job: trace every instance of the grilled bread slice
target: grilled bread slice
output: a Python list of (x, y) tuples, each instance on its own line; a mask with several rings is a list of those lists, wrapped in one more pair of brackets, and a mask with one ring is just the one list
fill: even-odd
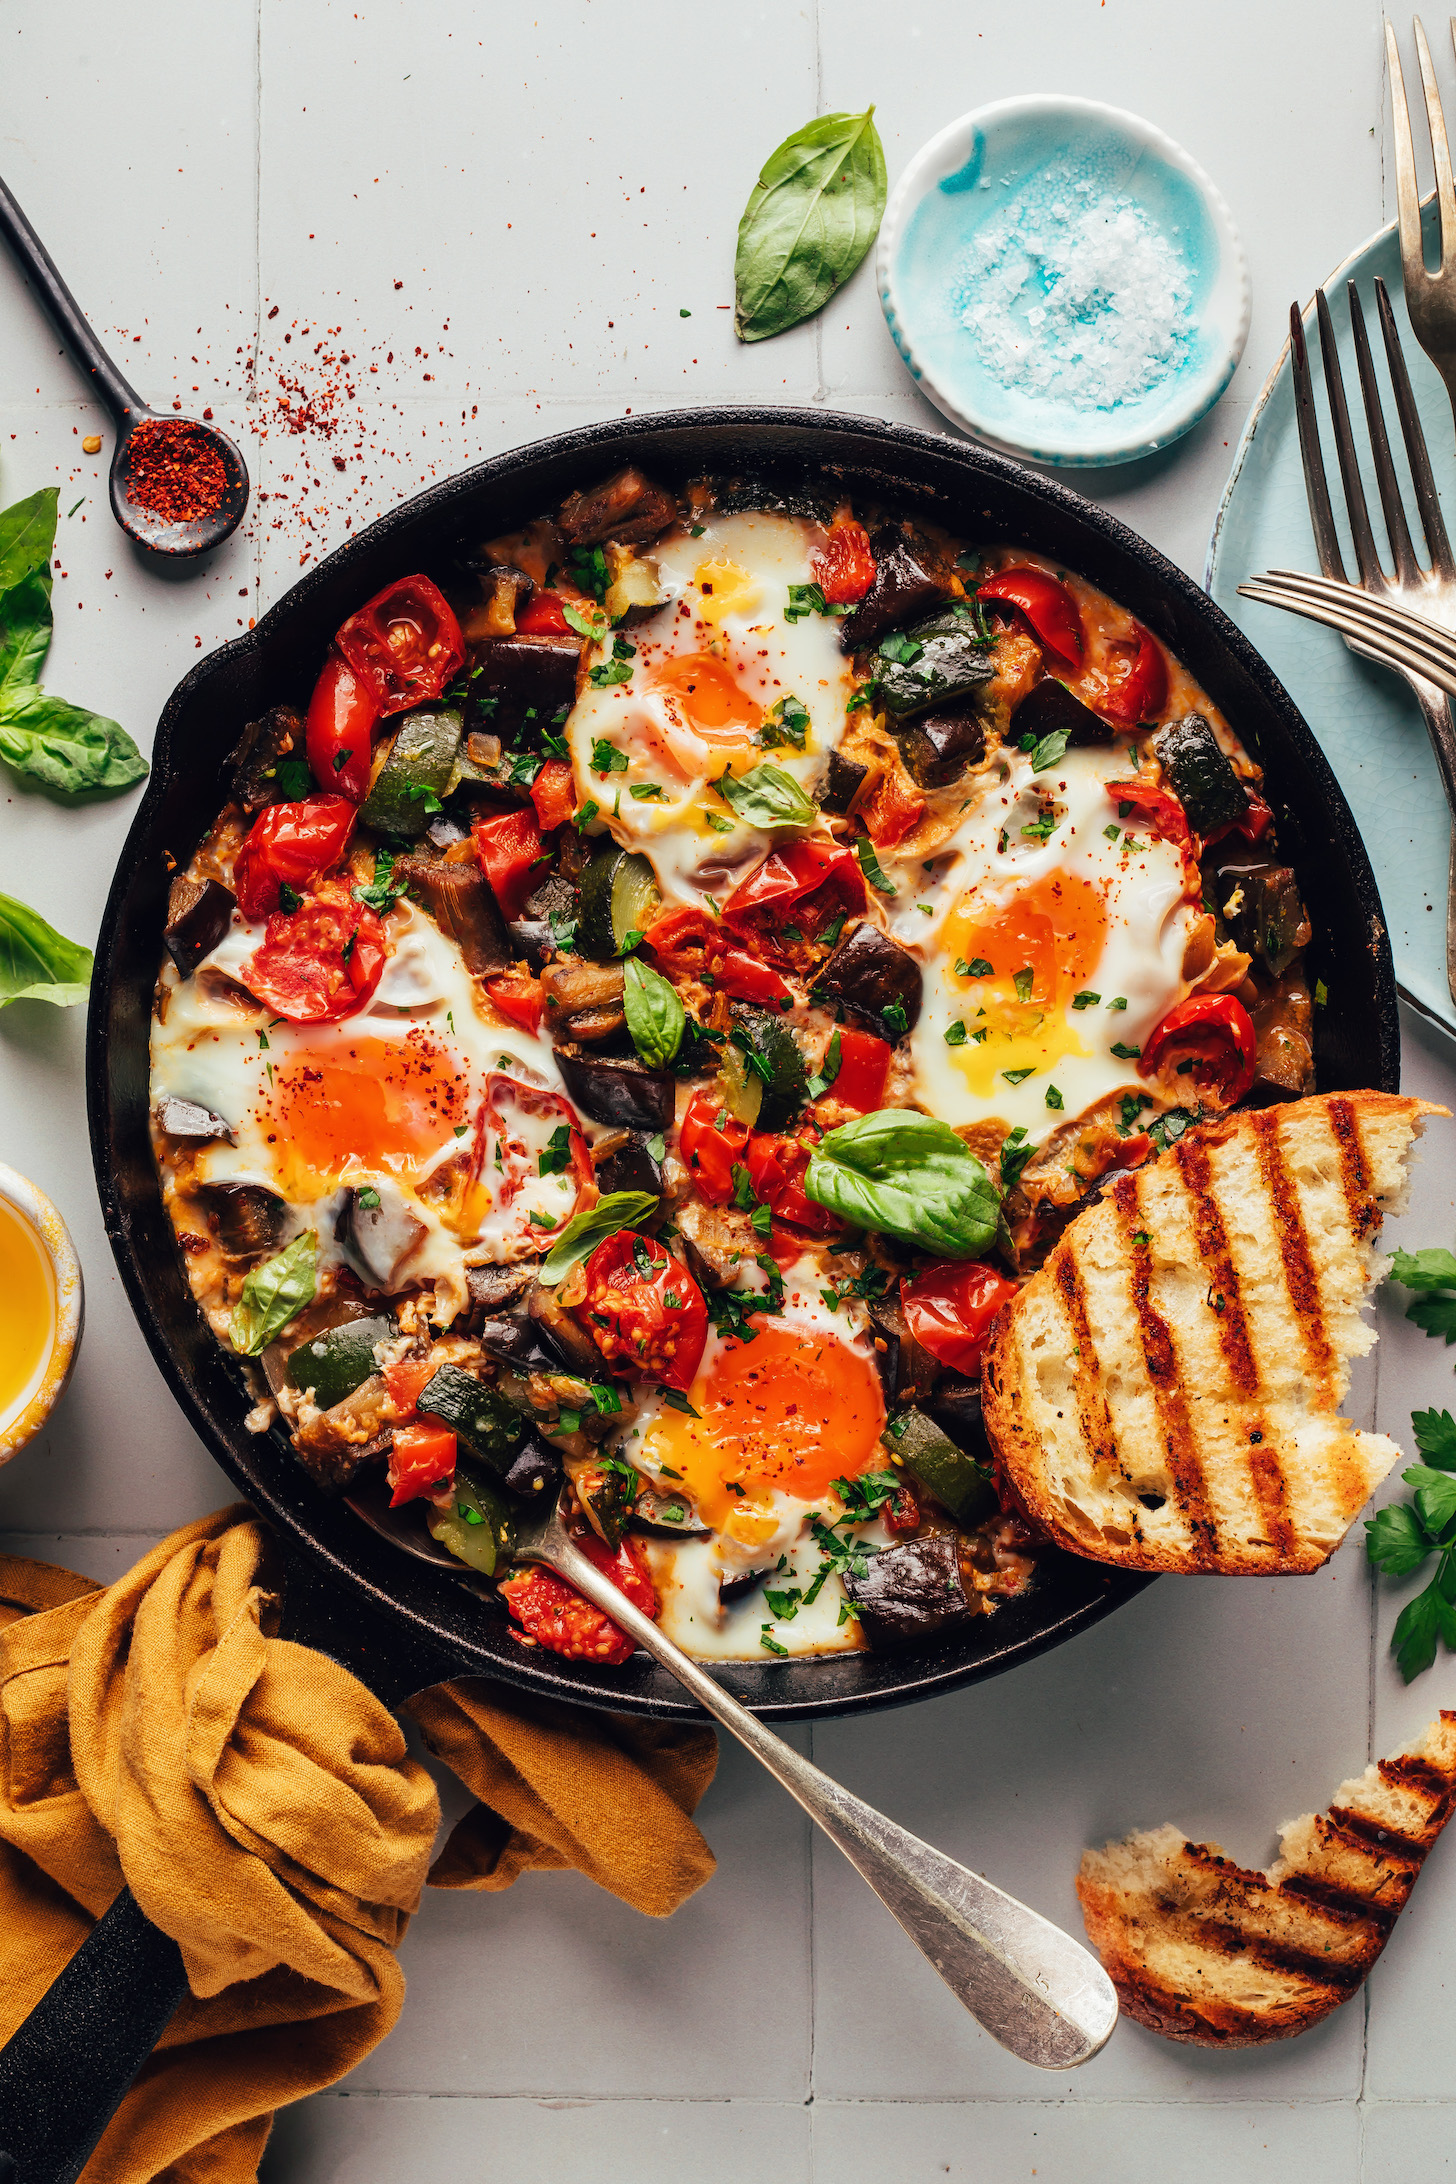
[(1087, 1558), (1155, 1572), (1304, 1573), (1322, 1565), (1401, 1452), (1389, 1438), (1359, 1432), (1337, 1412), (1349, 1386), (1349, 1361), (1375, 1342), (1361, 1311), (1387, 1264), (1375, 1252), (1382, 1217), (1403, 1197), (1407, 1160), (1426, 1115), (1449, 1112), (1416, 1099), (1358, 1090), (1240, 1114), (1194, 1130), (1142, 1170), (1119, 1176), (1073, 1224), (998, 1319), (983, 1369), (984, 1418), (1011, 1494), (1056, 1543)]
[(1385, 1944), (1426, 1857), (1456, 1806), (1456, 1713), (1443, 1711), (1412, 1745), (1341, 1785), (1329, 1810), (1292, 1821), (1281, 1832), (1281, 1855), (1267, 1872), (1248, 1871), (1229, 1861), (1215, 1845), (1196, 1845), (1170, 1824), (1085, 1853), (1076, 1882), (1088, 1932), (1129, 2016), (1171, 2039), (1204, 2046), (1239, 2047), (1291, 2036), (1315, 2024), (1357, 1990)]

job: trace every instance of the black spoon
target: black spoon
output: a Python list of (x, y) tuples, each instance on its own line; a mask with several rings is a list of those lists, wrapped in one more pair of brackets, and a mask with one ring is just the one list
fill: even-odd
[[(227, 538), (240, 522), (248, 502), (249, 480), (242, 454), (231, 439), (207, 423), (149, 409), (122, 375), (83, 316), (49, 254), (7, 186), (0, 179), (0, 229), (35, 286), (55, 326), (79, 362), (83, 364), (114, 418), (118, 434), (109, 477), (111, 507), (120, 528), (144, 548), (173, 559), (206, 553)], [(160, 445), (159, 435), (182, 437), (189, 452), (198, 452), (200, 441), (222, 463), (226, 482), (210, 513), (195, 521), (178, 521), (149, 508), (138, 495), (137, 454)], [(138, 443), (138, 427), (150, 428)]]

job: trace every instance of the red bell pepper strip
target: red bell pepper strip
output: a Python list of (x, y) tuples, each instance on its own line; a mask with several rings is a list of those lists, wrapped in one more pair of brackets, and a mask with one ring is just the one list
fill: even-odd
[(1180, 846), (1191, 845), (1191, 834), (1184, 807), (1170, 791), (1135, 779), (1109, 781), (1106, 785), (1108, 795), (1118, 807), (1120, 817), (1135, 819), (1151, 832)]
[(1000, 571), (976, 587), (979, 600), (1008, 605), (1020, 610), (1038, 641), (1075, 672), (1081, 668), (1086, 650), (1081, 612), (1069, 587), (1047, 572), (1032, 565), (1017, 565)]
[(420, 1421), (395, 1428), (387, 1475), (391, 1496), (390, 1507), (396, 1507), (427, 1494), (455, 1472), (457, 1460), (457, 1438), (454, 1432), (432, 1421)]
[(396, 581), (369, 601), (340, 627), (335, 641), (346, 662), (386, 714), (441, 696), (465, 661), (465, 645), (458, 620), (436, 584), (420, 573)]
[(724, 907), (725, 918), (731, 923), (746, 911), (771, 905), (780, 912), (832, 881), (849, 909), (862, 909), (866, 900), (863, 875), (852, 849), (828, 841), (802, 840), (774, 850), (734, 892)]
[(544, 875), (540, 869), (546, 853), (534, 812), (522, 809), (491, 820), (477, 819), (472, 829), (478, 860), (495, 894), (504, 918), (508, 921), (520, 918), (526, 901)]
[(878, 1112), (883, 1104), (892, 1051), (888, 1043), (871, 1033), (842, 1026), (838, 1031), (840, 1060), (839, 1069), (826, 1096), (866, 1114)]
[(554, 592), (537, 591), (527, 605), (516, 613), (514, 620), (515, 632), (520, 635), (570, 634), (562, 602)]
[(733, 998), (778, 1008), (794, 999), (792, 989), (778, 972), (743, 950), (729, 947), (721, 957), (713, 957), (711, 976), (715, 985)]
[(340, 794), (357, 805), (364, 801), (369, 791), (372, 731), (381, 714), (373, 691), (362, 682), (339, 654), (331, 652), (314, 688), (306, 718), (305, 745), (309, 765), (321, 789)]
[(1136, 646), (1124, 674), (1110, 683), (1103, 695), (1092, 700), (1093, 709), (1104, 718), (1120, 725), (1135, 726), (1158, 717), (1166, 703), (1168, 694), (1168, 671), (1165, 657), (1156, 639), (1139, 624), (1134, 624), (1128, 642)]
[(700, 1195), (712, 1203), (725, 1204), (734, 1196), (734, 1165), (742, 1163), (749, 1136), (748, 1126), (725, 1115), (719, 1094), (702, 1090), (695, 1095), (683, 1119), (680, 1131), (680, 1154)]
[[(746, 1166), (752, 1190), (761, 1203), (768, 1205), (777, 1219), (818, 1236), (839, 1234), (845, 1225), (840, 1218), (807, 1198), (802, 1185), (813, 1147), (799, 1138), (766, 1133), (753, 1133), (748, 1142)], [(806, 1125), (803, 1135), (817, 1141), (819, 1133)]]
[(532, 785), (530, 794), (542, 832), (548, 832), (570, 822), (576, 809), (576, 795), (572, 767), (562, 759), (550, 758), (542, 765)]
[(1176, 1059), (1191, 1066), (1178, 1073), (1191, 1075), (1202, 1090), (1213, 1089), (1228, 1107), (1249, 1091), (1255, 1076), (1257, 1040), (1250, 1014), (1232, 994), (1195, 995), (1172, 1008), (1148, 1038), (1138, 1065), (1139, 1075), (1165, 1074)]

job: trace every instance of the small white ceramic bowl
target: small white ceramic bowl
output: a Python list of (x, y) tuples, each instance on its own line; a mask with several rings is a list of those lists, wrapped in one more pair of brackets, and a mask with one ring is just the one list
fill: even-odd
[(81, 1267), (67, 1229), (54, 1205), (36, 1186), (10, 1168), (0, 1165), (0, 1197), (33, 1236), (52, 1276), (51, 1336), (35, 1368), (0, 1410), (0, 1465), (8, 1461), (37, 1436), (56, 1406), (68, 1382), (81, 1341), (84, 1313), (84, 1294)]
[[(1246, 259), (1227, 205), (1209, 178), (1180, 146), (1145, 120), (1097, 101), (1036, 94), (997, 102), (968, 113), (939, 133), (915, 155), (891, 198), (879, 235), (876, 274), (882, 309), (899, 353), (922, 390), (953, 422), (984, 442), (1016, 457), (1064, 467), (1108, 465), (1144, 456), (1177, 439), (1202, 417), (1226, 387), (1243, 351), (1249, 325), (1250, 293)], [(1057, 395), (1055, 380), (1041, 391), (1007, 385), (987, 368), (986, 339), (968, 329), (961, 314), (983, 295), (995, 303), (994, 284), (976, 281), (971, 270), (974, 245), (1003, 211), (1033, 196), (1092, 199), (1093, 192), (1129, 201), (1184, 259), (1189, 277), (1188, 327), (1172, 349), (1176, 359), (1148, 389), (1104, 407), (1085, 406)], [(1001, 309), (999, 335), (1032, 343), (1032, 328), (1014, 308)]]

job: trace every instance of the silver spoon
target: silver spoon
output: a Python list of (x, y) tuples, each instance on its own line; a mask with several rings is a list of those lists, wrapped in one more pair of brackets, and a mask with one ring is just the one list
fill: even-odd
[[(234, 531), (247, 506), (250, 480), (240, 451), (229, 437), (205, 422), (149, 409), (123, 376), (86, 321), (49, 254), (8, 187), (0, 179), (0, 230), (31, 280), (59, 333), (88, 373), (115, 420), (117, 436), (109, 480), (111, 506), (119, 527), (145, 549), (176, 560), (214, 549)], [(134, 473), (137, 429), (146, 423), (176, 435), (180, 428), (203, 439), (223, 465), (227, 481), (215, 511), (200, 521), (180, 523), (159, 515), (136, 496)]]
[[(972, 2016), (1002, 2045), (1028, 2064), (1047, 2069), (1070, 2069), (1096, 2056), (1112, 2033), (1119, 2013), (1116, 1991), (1095, 1955), (1050, 1922), (847, 1792), (765, 1726), (625, 1598), (570, 1538), (557, 1505), (521, 1513), (512, 1558), (546, 1566), (594, 1603), (677, 1679), (772, 1774), (845, 1854)], [(356, 1490), (348, 1506), (392, 1543), (437, 1566), (464, 1567), (433, 1541)]]

